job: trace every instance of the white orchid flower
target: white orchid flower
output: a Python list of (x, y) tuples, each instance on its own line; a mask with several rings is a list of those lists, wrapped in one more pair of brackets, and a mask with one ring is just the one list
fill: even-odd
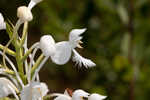
[(89, 93), (86, 92), (80, 89), (76, 90), (75, 90), (72, 95), (72, 98), (67, 92), (66, 90), (64, 94), (56, 93), (51, 94), (52, 97), (57, 96), (54, 100), (83, 100), (84, 97), (88, 97)]
[(103, 96), (99, 94), (95, 93), (91, 94), (88, 98), (88, 100), (101, 100), (106, 99), (107, 96)]
[(2, 14), (0, 12), (0, 30), (6, 29), (6, 23), (4, 22), (4, 18)]
[(41, 2), (43, 0), (31, 0), (28, 6), (29, 9), (31, 9), (37, 4)]
[(15, 92), (17, 89), (13, 83), (9, 80), (3, 77), (1, 78), (0, 79), (0, 98), (6, 97), (7, 96), (11, 94), (12, 94), (17, 98), (15, 99), (19, 100), (17, 94), (16, 96), (16, 92)]
[(72, 52), (72, 50), (74, 54), (73, 61), (77, 63), (75, 64), (79, 64), (80, 68), (82, 65), (83, 64), (86, 68), (95, 66), (96, 64), (89, 59), (87, 59), (81, 56), (80, 55), (75, 49), (76, 47), (81, 48), (80, 43), (83, 43), (80, 40), (83, 38), (80, 35), (86, 31), (86, 29), (75, 29), (71, 31), (69, 37), (69, 41), (64, 41), (56, 43), (55, 48), (56, 46), (56, 51), (55, 55), (52, 55), (51, 58), (53, 62), (57, 64), (62, 65), (68, 62), (71, 57)]
[(31, 83), (25, 86), (21, 92), (21, 96), (20, 94), (21, 100), (42, 100), (42, 99), (46, 94), (47, 96), (48, 89), (47, 85), (44, 83), (34, 82), (32, 83)]

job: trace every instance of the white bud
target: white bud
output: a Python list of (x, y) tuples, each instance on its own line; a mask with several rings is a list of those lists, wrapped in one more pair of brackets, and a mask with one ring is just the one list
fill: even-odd
[(22, 7), (19, 7), (17, 11), (17, 15), (23, 22), (27, 21), (31, 21), (33, 18), (31, 11), (28, 7), (24, 6), (20, 6)]
[(6, 22), (5, 24), (3, 16), (0, 12), (0, 30), (6, 29)]
[(56, 50), (55, 46), (55, 42), (51, 35), (45, 35), (41, 37), (40, 42), (40, 47), (42, 51), (45, 56), (51, 56), (55, 54)]

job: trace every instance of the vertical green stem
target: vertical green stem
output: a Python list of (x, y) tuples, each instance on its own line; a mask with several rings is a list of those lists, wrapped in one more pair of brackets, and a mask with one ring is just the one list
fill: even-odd
[(15, 49), (16, 47), (16, 59), (18, 67), (19, 73), (21, 73), (21, 75), (20, 75), (22, 79), (23, 82), (26, 83), (26, 80), (24, 76), (24, 67), (23, 63), (24, 63), (21, 59), (23, 56), (23, 47), (24, 41), (26, 37), (27, 33), (28, 22), (26, 22), (24, 23), (23, 34), (20, 42), (16, 42)]

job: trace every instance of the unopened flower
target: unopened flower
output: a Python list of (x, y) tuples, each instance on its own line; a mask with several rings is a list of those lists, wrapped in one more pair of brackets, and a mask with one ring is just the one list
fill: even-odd
[(0, 30), (6, 29), (6, 22), (5, 24), (3, 16), (0, 12)]
[(55, 46), (55, 42), (51, 35), (45, 35), (41, 37), (40, 41), (39, 46), (45, 56), (49, 56), (54, 55), (56, 50)]
[(21, 100), (42, 100), (42, 99), (46, 94), (47, 96), (48, 89), (47, 85), (44, 83), (35, 82), (31, 82), (31, 83), (25, 86), (21, 92), (21, 96), (20, 94)]
[(99, 94), (95, 93), (91, 94), (88, 98), (88, 100), (101, 100), (106, 99), (107, 96), (103, 96)]
[(41, 2), (43, 0), (31, 0), (28, 6), (29, 9), (31, 9), (37, 4)]
[(31, 11), (28, 7), (24, 6), (20, 6), (22, 7), (19, 7), (17, 11), (17, 15), (20, 19), (20, 20), (24, 22), (27, 21), (31, 21), (33, 18)]
[(15, 90), (17, 90), (17, 89), (13, 83), (9, 80), (3, 77), (1, 78), (0, 79), (0, 98), (6, 97), (7, 96), (11, 94), (14, 94), (16, 98), (17, 97), (18, 98), (16, 95), (16, 94)]
[(85, 33), (86, 29), (75, 29), (71, 31), (69, 37), (69, 41), (64, 41), (56, 43), (55, 48), (56, 46), (56, 51), (55, 55), (51, 56), (52, 61), (57, 64), (62, 65), (68, 62), (71, 57), (72, 52), (72, 50), (74, 54), (73, 61), (77, 63), (75, 64), (79, 64), (79, 66), (82, 66), (82, 63), (86, 68), (95, 66), (96, 64), (89, 59), (87, 59), (81, 56), (80, 55), (75, 49), (76, 47), (81, 48), (83, 48), (80, 45), (82, 37), (80, 36), (84, 31)]

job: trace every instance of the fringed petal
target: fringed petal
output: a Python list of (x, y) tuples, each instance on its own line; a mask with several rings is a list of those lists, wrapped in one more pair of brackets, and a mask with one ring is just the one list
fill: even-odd
[(73, 59), (74, 62), (77, 62), (75, 63), (81, 67), (82, 65), (86, 67), (87, 68), (92, 67), (97, 65), (89, 59), (87, 59), (79, 55), (79, 53), (75, 50), (73, 49), (74, 54)]
[(60, 65), (62, 65), (68, 62), (71, 56), (71, 51), (72, 53), (71, 49), (72, 50), (70, 45), (69, 42), (65, 41), (61, 42), (56, 43), (55, 48), (56, 46), (56, 51), (54, 55), (52, 56), (51, 57), (52, 61), (57, 64)]

